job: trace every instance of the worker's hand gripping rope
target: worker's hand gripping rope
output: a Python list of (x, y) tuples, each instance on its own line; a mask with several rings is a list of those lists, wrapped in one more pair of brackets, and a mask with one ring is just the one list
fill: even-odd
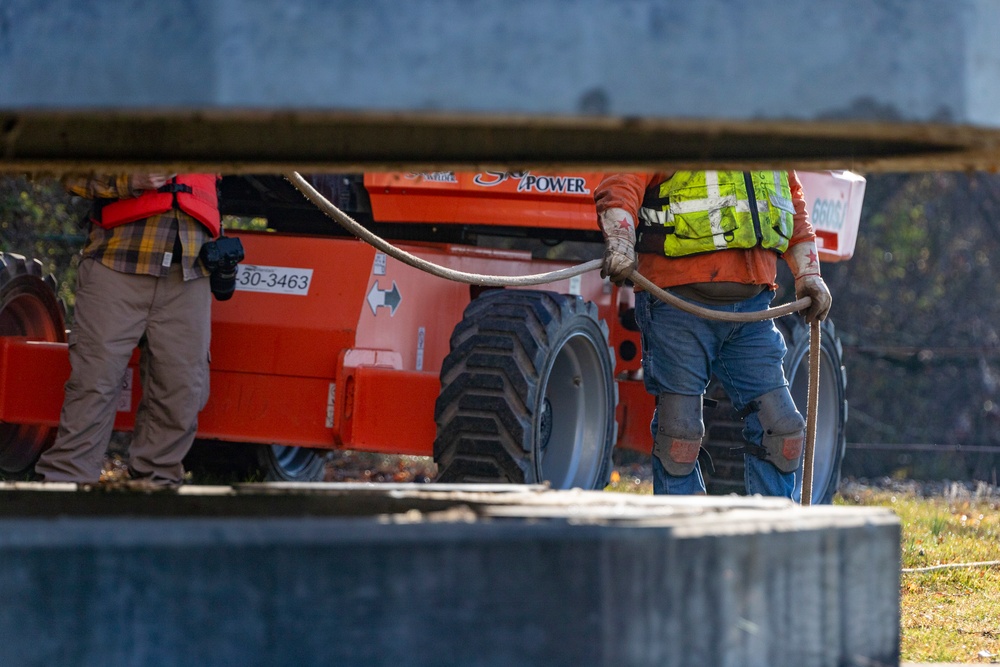
[(635, 224), (630, 213), (622, 209), (616, 208), (610, 208), (601, 213), (599, 220), (601, 228), (605, 238), (605, 250), (600, 274), (602, 278), (608, 278), (615, 284), (621, 286), (637, 266), (635, 246)]
[(832, 304), (832, 296), (825, 282), (821, 277), (817, 249), (814, 242), (802, 242), (791, 247), (784, 253), (784, 257), (795, 278), (795, 291), (798, 298), (807, 297), (811, 298), (811, 304), (804, 312), (805, 320), (810, 323), (824, 320), (827, 316)]

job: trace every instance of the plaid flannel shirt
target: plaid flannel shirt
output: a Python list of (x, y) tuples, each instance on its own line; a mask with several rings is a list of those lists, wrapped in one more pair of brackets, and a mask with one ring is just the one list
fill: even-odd
[[(160, 277), (167, 275), (171, 263), (179, 260), (173, 256), (178, 239), (182, 250), (180, 258), (185, 281), (208, 276), (209, 272), (199, 259), (200, 248), (211, 238), (207, 229), (198, 220), (183, 212), (175, 209), (166, 213), (108, 229), (92, 224), (88, 238), (82, 251), (82, 257), (95, 259), (107, 267), (119, 272)], [(118, 199), (138, 196), (142, 192), (131, 190), (129, 174), (113, 175), (98, 174), (94, 175), (71, 175), (63, 178), (62, 183), (69, 192), (90, 199)]]

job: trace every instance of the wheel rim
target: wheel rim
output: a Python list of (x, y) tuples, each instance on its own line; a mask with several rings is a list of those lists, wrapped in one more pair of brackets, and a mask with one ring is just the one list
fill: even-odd
[[(601, 467), (601, 452), (606, 436), (607, 425), (610, 419), (608, 393), (610, 389), (604, 369), (604, 360), (589, 338), (582, 333), (574, 333), (568, 337), (558, 349), (539, 389), (537, 414), (543, 415), (535, 429), (535, 470), (538, 481), (547, 481), (555, 488), (592, 488)], [(547, 433), (548, 438), (543, 438), (543, 428)]]
[(60, 329), (57, 322), (53, 321), (51, 313), (51, 305), (40, 298), (37, 294), (23, 286), (14, 285), (8, 297), (0, 307), (0, 336), (23, 336), (33, 339), (52, 342), (62, 340)]
[(295, 478), (300, 477), (309, 470), (314, 463), (316, 457), (315, 453), (305, 448), (293, 446), (271, 445), (270, 448), (275, 467), (285, 478)]
[[(821, 502), (834, 474), (839, 456), (841, 406), (840, 387), (837, 381), (840, 370), (833, 362), (829, 353), (824, 348), (820, 356), (820, 376), (816, 428), (816, 439), (814, 448), (812, 498), (813, 503)], [(791, 372), (790, 390), (795, 404), (804, 410), (808, 402), (808, 348), (805, 353), (800, 356)]]

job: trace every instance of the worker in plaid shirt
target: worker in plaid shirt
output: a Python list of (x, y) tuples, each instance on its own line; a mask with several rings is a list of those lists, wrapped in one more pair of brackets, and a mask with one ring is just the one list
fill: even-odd
[(139, 368), (142, 393), (128, 455), (129, 475), (152, 485), (169, 487), (181, 484), (184, 475), (182, 460), (192, 445), (197, 429), (197, 416), (208, 399), (211, 298), (209, 271), (198, 258), (202, 245), (221, 233), (215, 174), (161, 174), (75, 175), (64, 176), (63, 185), (72, 193), (95, 201), (88, 238), (79, 264), (74, 327), (69, 335), (70, 371), (56, 440), (37, 462), (34, 472), (41, 481), (99, 483), (129, 359), (137, 345), (141, 352)]

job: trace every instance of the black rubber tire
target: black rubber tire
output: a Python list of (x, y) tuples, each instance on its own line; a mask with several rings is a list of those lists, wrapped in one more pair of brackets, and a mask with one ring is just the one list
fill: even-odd
[(184, 461), (185, 469), (191, 472), (196, 480), (219, 483), (268, 482), (315, 482), (324, 481), (327, 451), (301, 447), (204, 440), (196, 440)]
[[(819, 401), (817, 418), (812, 504), (829, 504), (839, 487), (841, 468), (846, 445), (847, 402), (846, 397), (847, 380), (842, 357), (842, 347), (832, 322), (827, 319), (821, 326), (821, 356)], [(743, 454), (737, 450), (743, 447), (742, 422), (734, 415), (731, 403), (718, 380), (713, 379), (706, 395), (719, 403), (714, 407), (705, 409), (706, 438), (703, 444), (711, 458), (713, 470), (702, 461), (708, 492), (714, 494), (745, 493)], [(784, 360), (784, 368), (796, 406), (805, 415), (808, 386), (809, 328), (799, 315), (790, 315), (777, 320), (776, 324), (785, 339), (788, 350)]]
[(276, 445), (260, 445), (257, 449), (258, 464), (264, 481), (297, 482), (323, 482), (328, 454), (327, 450), (320, 450), (303, 447)]
[(210, 440), (196, 439), (183, 461), (185, 471), (190, 473), (196, 483), (209, 484), (230, 484), (263, 480), (263, 475), (259, 468), (257, 457), (257, 445), (253, 444)]
[[(839, 487), (841, 470), (846, 447), (847, 401), (847, 377), (843, 362), (842, 343), (837, 337), (833, 321), (825, 320), (821, 326), (821, 358), (813, 473), (812, 504), (830, 504)], [(785, 359), (785, 368), (793, 399), (804, 415), (808, 397), (809, 369), (809, 328), (801, 317), (790, 316), (780, 319), (777, 323), (783, 334), (789, 349)]]
[(598, 319), (596, 306), (575, 296), (528, 290), (491, 290), (471, 302), (451, 336), (451, 350), (441, 366), (441, 390), (434, 409), (437, 428), (434, 450), (439, 482), (512, 483), (548, 483), (553, 488), (603, 489), (610, 479), (612, 450), (617, 436), (616, 411), (618, 396), (607, 325)]
[[(41, 261), (10, 253), (0, 253), (0, 336), (14, 336), (49, 342), (66, 342), (65, 315), (64, 305), (57, 295), (57, 286), (53, 277), (44, 273)], [(51, 444), (57, 428), (30, 424), (0, 424), (0, 474), (9, 477), (16, 477), (30, 470), (40, 455)]]

